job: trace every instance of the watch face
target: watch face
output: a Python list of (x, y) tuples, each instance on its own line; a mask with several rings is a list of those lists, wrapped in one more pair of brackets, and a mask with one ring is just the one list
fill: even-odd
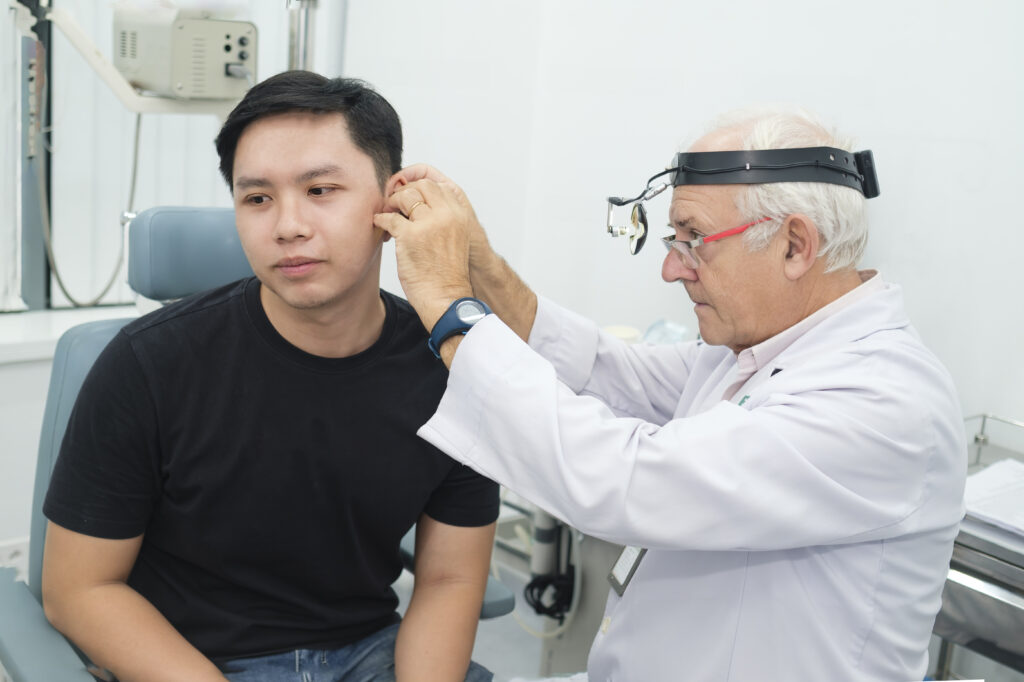
[(456, 314), (460, 321), (470, 325), (474, 324), (483, 318), (486, 314), (485, 309), (476, 300), (467, 300), (459, 303), (456, 308)]

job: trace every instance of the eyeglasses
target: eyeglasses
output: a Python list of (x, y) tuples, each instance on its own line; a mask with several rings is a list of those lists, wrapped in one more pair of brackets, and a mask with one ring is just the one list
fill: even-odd
[(676, 239), (671, 235), (662, 238), (662, 242), (667, 250), (678, 252), (685, 266), (691, 269), (696, 269), (699, 265), (695, 249), (706, 243), (719, 240), (734, 235), (739, 234), (753, 226), (771, 220), (769, 216), (761, 219), (708, 236), (704, 236), (694, 240), (686, 241)]

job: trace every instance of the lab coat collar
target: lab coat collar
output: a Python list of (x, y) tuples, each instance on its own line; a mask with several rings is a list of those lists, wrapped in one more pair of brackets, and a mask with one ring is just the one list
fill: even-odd
[(887, 285), (876, 270), (863, 270), (858, 272), (862, 282), (859, 286), (821, 308), (799, 322), (764, 341), (741, 351), (737, 356), (738, 375), (749, 377), (765, 367), (814, 327), (863, 300), (885, 289)]

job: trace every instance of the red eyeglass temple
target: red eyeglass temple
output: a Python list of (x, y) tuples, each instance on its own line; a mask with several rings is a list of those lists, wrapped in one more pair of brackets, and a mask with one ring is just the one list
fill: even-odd
[(764, 217), (760, 219), (741, 226), (736, 227), (704, 238), (704, 243), (713, 241), (740, 233), (753, 226), (770, 220), (770, 217)]

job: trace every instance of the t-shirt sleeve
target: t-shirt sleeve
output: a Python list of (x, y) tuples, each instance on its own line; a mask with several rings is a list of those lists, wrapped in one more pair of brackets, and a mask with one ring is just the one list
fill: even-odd
[(71, 414), (43, 507), (43, 512), (48, 519), (64, 528), (90, 536), (112, 539), (124, 539), (138, 536), (144, 532), (160, 493), (158, 466), (157, 426), (152, 402), (143, 373), (128, 336), (122, 331), (105, 348), (86, 377)]
[(467, 527), (488, 525), (498, 518), (499, 510), (499, 489), (497, 483), (481, 475), (464, 465), (453, 462), (453, 466), (442, 483), (432, 494), (424, 510), (433, 519), (450, 525)]

